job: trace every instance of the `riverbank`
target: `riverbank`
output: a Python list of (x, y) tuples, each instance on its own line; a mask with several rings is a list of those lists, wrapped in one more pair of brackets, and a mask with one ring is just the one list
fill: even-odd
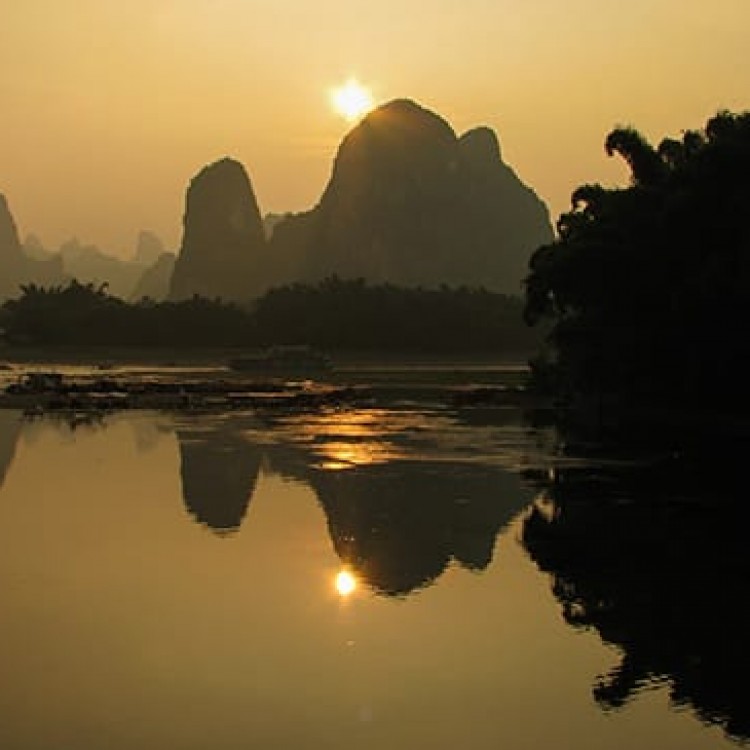
[(335, 357), (331, 370), (310, 379), (293, 373), (271, 375), (249, 372), (235, 372), (227, 366), (227, 349), (181, 351), (178, 358), (166, 359), (171, 352), (150, 351), (146, 357), (142, 350), (108, 350), (109, 359), (92, 359), (90, 351), (66, 349), (40, 352), (25, 351), (23, 360), (6, 358), (0, 373), (0, 408), (46, 411), (70, 409), (144, 409), (292, 407), (303, 408), (349, 404), (383, 405), (407, 401), (440, 403), (446, 406), (499, 405), (522, 405), (533, 397), (524, 387), (527, 371), (524, 363), (501, 361), (485, 356), (454, 358), (369, 353)]

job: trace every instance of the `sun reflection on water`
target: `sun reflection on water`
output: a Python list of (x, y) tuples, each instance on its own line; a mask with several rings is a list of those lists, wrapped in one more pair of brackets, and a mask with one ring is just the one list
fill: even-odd
[(338, 472), (349, 470), (374, 469), (378, 466), (406, 461), (454, 462), (511, 466), (515, 470), (528, 464), (527, 434), (519, 435), (518, 428), (501, 420), (499, 424), (465, 424), (452, 410), (439, 408), (429, 412), (407, 406), (390, 408), (331, 408), (312, 413), (283, 414), (273, 419), (271, 432), (267, 429), (255, 436), (255, 440), (301, 447), (301, 459), (314, 470)]
[(321, 468), (329, 470), (340, 470), (379, 463), (383, 463), (400, 458), (399, 452), (391, 449), (388, 444), (375, 442), (360, 442), (330, 441), (315, 447), (316, 453), (322, 458)]
[(357, 588), (357, 581), (354, 575), (349, 570), (341, 570), (337, 575), (335, 581), (335, 587), (339, 595), (343, 598), (349, 597)]

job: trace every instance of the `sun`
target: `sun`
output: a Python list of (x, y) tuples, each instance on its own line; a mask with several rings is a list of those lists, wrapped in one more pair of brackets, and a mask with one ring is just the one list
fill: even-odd
[(335, 581), (335, 587), (337, 591), (342, 598), (346, 598), (354, 592), (357, 587), (357, 581), (353, 574), (347, 570), (342, 570), (337, 575)]
[(369, 112), (374, 106), (373, 98), (369, 90), (363, 86), (355, 78), (350, 78), (345, 84), (332, 90), (330, 94), (331, 103), (335, 111), (345, 118), (349, 122), (354, 122)]

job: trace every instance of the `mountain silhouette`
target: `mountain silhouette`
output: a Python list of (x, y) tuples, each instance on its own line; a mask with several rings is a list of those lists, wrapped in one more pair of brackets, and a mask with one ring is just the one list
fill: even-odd
[(268, 213), (263, 218), (263, 222), (264, 232), (267, 240), (271, 238), (276, 227), (279, 223), (293, 214), (289, 213), (280, 214), (276, 213)]
[(245, 168), (235, 160), (225, 158), (202, 169), (191, 182), (187, 190), (182, 243), (172, 276), (169, 298), (176, 301), (197, 295), (229, 301), (247, 302), (264, 288), (259, 277), (266, 245), (263, 225), (255, 196)]
[(72, 238), (61, 245), (59, 252), (66, 279), (74, 278), (82, 283), (107, 284), (108, 291), (113, 295), (126, 300), (132, 293), (135, 286), (144, 271), (144, 266), (139, 262), (121, 259), (108, 254), (95, 245), (82, 243), (76, 238)]
[[(140, 231), (133, 259), (125, 260), (108, 254), (95, 245), (83, 243), (74, 237), (63, 243), (57, 252), (47, 249), (36, 235), (30, 233), (20, 245), (15, 225), (6, 201), (0, 207), (0, 267), (5, 271), (4, 278), (0, 280), (0, 295), (18, 296), (20, 284), (33, 283), (38, 286), (52, 287), (65, 284), (74, 279), (82, 283), (106, 284), (110, 293), (123, 299), (133, 296), (135, 287), (147, 270), (158, 261), (159, 253), (163, 251), (163, 245), (157, 235), (146, 230)], [(163, 264), (157, 273), (164, 273)], [(167, 295), (165, 290), (161, 295), (161, 300)]]
[(488, 128), (477, 128), (459, 139), (446, 121), (410, 100), (399, 99), (377, 108), (348, 133), (338, 149), (330, 180), (317, 206), (309, 212), (289, 216), (276, 222), (270, 242), (279, 280), (317, 281), (331, 275), (408, 285), (466, 284), (519, 295), (530, 252), (553, 237), (548, 211), (541, 201), (502, 160), (497, 136)]
[(131, 301), (137, 302), (144, 298), (148, 298), (156, 302), (163, 301), (167, 297), (176, 260), (175, 255), (169, 252), (162, 252), (152, 264), (145, 268), (130, 297)]
[(133, 261), (142, 266), (152, 266), (166, 250), (161, 239), (155, 232), (148, 230), (142, 230), (138, 233)]
[(22, 263), (23, 254), (16, 224), (4, 195), (0, 194), (0, 257), (4, 264), (11, 268)]
[(56, 253), (50, 250), (44, 246), (41, 240), (36, 234), (30, 233), (25, 238), (23, 242), (23, 251), (27, 257), (33, 260), (43, 260), (47, 261), (55, 257)]
[(32, 257), (26, 253), (20, 241), (16, 224), (4, 195), (0, 194), (0, 299), (17, 296), (20, 285), (32, 282), (39, 284), (51, 284), (60, 283), (64, 277), (61, 260), (56, 255), (49, 258), (42, 256)]

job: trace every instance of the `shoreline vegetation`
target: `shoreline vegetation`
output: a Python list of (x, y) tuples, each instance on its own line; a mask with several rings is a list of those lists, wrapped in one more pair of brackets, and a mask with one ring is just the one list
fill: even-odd
[(682, 440), (687, 432), (705, 433), (707, 429), (745, 438), (750, 437), (750, 355), (748, 291), (750, 287), (750, 244), (745, 207), (750, 204), (750, 113), (719, 112), (701, 131), (685, 131), (680, 140), (666, 138), (655, 148), (637, 130), (620, 126), (606, 137), (606, 153), (622, 157), (630, 169), (630, 185), (621, 189), (582, 184), (572, 195), (572, 208), (557, 221), (557, 240), (532, 254), (526, 288), (525, 319), (532, 325), (542, 322), (549, 327), (545, 348), (531, 361), (533, 386), (565, 405), (572, 424), (591, 433), (608, 433), (613, 440), (628, 440), (633, 429), (641, 439), (651, 426), (662, 428), (671, 440)]
[[(72, 281), (66, 287), (23, 287), (21, 295), (1, 307), (5, 342), (0, 345), (0, 362), (6, 361), (6, 390), (0, 399), (0, 406), (40, 410), (147, 408), (229, 408), (277, 405), (306, 407), (405, 398), (516, 403), (526, 398), (527, 360), (540, 336), (522, 322), (522, 299), (466, 287), (428, 289), (366, 284), (363, 280), (345, 281), (332, 277), (314, 286), (298, 284), (274, 289), (247, 307), (197, 297), (181, 302), (126, 302), (109, 294), (106, 287)], [(233, 360), (254, 360), (261, 353), (280, 344), (323, 353), (332, 362), (331, 372), (311, 373), (293, 367), (289, 372), (230, 372)], [(46, 368), (52, 375), (65, 373), (65, 380), (51, 385), (28, 379)]]
[(514, 359), (532, 354), (542, 337), (523, 323), (523, 299), (477, 288), (443, 286), (439, 288), (401, 287), (389, 284), (371, 285), (360, 279), (346, 281), (333, 276), (315, 285), (297, 284), (273, 289), (246, 306), (196, 296), (180, 302), (155, 302), (147, 298), (131, 304), (108, 293), (107, 285), (82, 284), (73, 279), (67, 286), (41, 287), (32, 284), (21, 287), (21, 294), (0, 307), (0, 322), (6, 346), (20, 353), (24, 350), (117, 348), (128, 347), (169, 349), (176, 354), (183, 350), (262, 348), (274, 345), (306, 345), (332, 352), (405, 352), (428, 355), (491, 352), (496, 356)]

